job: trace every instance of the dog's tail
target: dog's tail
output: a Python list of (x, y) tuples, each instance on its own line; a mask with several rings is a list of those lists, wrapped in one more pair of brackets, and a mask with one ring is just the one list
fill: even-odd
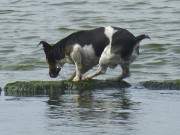
[(137, 36), (136, 39), (137, 44), (138, 43), (142, 40), (148, 38), (146, 39), (151, 39), (148, 35), (144, 34)]

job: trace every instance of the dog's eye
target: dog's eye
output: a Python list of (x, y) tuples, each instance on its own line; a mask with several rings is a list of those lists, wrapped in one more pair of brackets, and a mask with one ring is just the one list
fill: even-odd
[(59, 65), (56, 66), (57, 70), (58, 69), (62, 67)]
[(57, 66), (58, 69), (62, 68), (62, 64), (58, 63)]

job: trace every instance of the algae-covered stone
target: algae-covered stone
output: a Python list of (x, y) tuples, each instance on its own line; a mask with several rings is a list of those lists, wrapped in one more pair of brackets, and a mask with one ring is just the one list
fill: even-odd
[[(44, 95), (50, 95), (56, 93), (64, 93), (68, 91), (66, 90), (74, 90), (75, 93), (75, 91), (84, 90), (100, 89), (109, 88), (126, 88), (131, 86), (130, 84), (124, 81), (116, 82), (118, 81), (100, 80), (92, 80), (77, 82), (75, 82), (63, 80), (61, 81), (17, 81), (12, 83), (8, 83), (4, 88), (5, 95), (14, 96), (25, 96)], [(140, 82), (141, 85), (148, 89), (159, 90), (180, 90), (180, 80), (171, 80), (167, 81), (150, 81)]]
[(168, 80), (164, 81), (151, 81), (141, 82), (141, 83), (145, 88), (155, 90), (180, 90), (180, 80)]
[(97, 89), (110, 88), (117, 87), (122, 88), (131, 86), (130, 85), (130, 84), (124, 81), (119, 82), (115, 81), (96, 80), (92, 80), (77, 82), (75, 82), (63, 80), (61, 81), (18, 81), (11, 83), (9, 83), (4, 87), (5, 95), (23, 96), (40, 95), (48, 95), (53, 92), (55, 91), (62, 92), (62, 93), (66, 90), (68, 89), (73, 90), (80, 90), (85, 89), (83, 90), (90, 89), (94, 89), (99, 88)]

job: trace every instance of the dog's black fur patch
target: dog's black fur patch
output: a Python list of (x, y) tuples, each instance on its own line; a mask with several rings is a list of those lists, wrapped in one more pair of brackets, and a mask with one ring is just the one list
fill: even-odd
[[(77, 44), (81, 45), (82, 47), (86, 45), (92, 45), (95, 51), (96, 56), (99, 57), (100, 57), (105, 47), (109, 44), (109, 40), (104, 33), (105, 29), (104, 27), (99, 27), (101, 28), (98, 28), (90, 30), (86, 30), (75, 32), (63, 39), (58, 42), (53, 46), (55, 47), (54, 52), (57, 54), (55, 55), (59, 55), (62, 53), (58, 53), (59, 51), (62, 52), (61, 50), (66, 46)], [(112, 48), (118, 46), (122, 46), (122, 49), (123, 47), (121, 54), (123, 58), (127, 57), (132, 53), (133, 49), (133, 45), (134, 45), (141, 40), (147, 37), (144, 36), (146, 35), (142, 35), (137, 38), (131, 33), (128, 30), (116, 27), (111, 27), (114, 28), (116, 31), (117, 29), (117, 32), (113, 34), (112, 41)], [(62, 56), (56, 56), (56, 58), (61, 59), (63, 55)], [(58, 49), (59, 48), (61, 49)]]
[(86, 30), (80, 31), (73, 33), (60, 41), (54, 45), (57, 46), (65, 46), (63, 47), (70, 45), (78, 44), (83, 47), (83, 46), (88, 45), (92, 45), (95, 51), (96, 56), (99, 57), (101, 56), (102, 52), (106, 46), (107, 45), (109, 44), (109, 40), (104, 33), (105, 29), (104, 27), (99, 27), (101, 28), (97, 28), (92, 30)]

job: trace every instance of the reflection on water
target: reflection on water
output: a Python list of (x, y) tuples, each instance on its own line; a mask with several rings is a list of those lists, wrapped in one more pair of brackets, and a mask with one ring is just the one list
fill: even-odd
[(173, 130), (175, 135), (179, 135), (179, 127), (180, 121), (178, 120), (180, 111), (176, 106), (180, 106), (180, 91), (162, 90), (148, 90), (138, 87), (131, 87), (129, 88), (125, 88), (119, 89), (115, 88), (100, 90), (102, 89), (86, 90), (77, 90), (55, 91), (51, 91), (47, 97), (46, 95), (27, 97), (16, 97), (0, 96), (0, 128), (1, 134), (6, 135), (12, 134), (19, 135), (23, 135), (25, 134), (30, 135), (33, 133), (40, 135), (60, 135), (58, 134), (64, 135), (68, 134), (83, 135), (99, 134), (106, 135), (143, 135), (147, 133), (151, 135), (152, 133), (160, 135), (169, 135)]
[[(135, 102), (132, 101), (130, 96), (127, 90), (123, 89), (117, 89), (113, 90), (81, 90), (74, 94), (70, 92), (65, 94), (59, 93), (52, 93), (49, 97), (49, 99), (47, 103), (49, 107), (47, 111), (48, 123), (48, 127), (50, 130), (54, 128), (54, 126), (61, 128), (69, 129), (67, 127), (81, 127), (84, 132), (88, 131), (87, 127), (92, 128), (97, 128), (95, 132), (102, 132), (106, 133), (116, 131), (114, 130), (119, 130), (119, 131), (124, 130), (123, 132), (128, 132), (132, 130), (132, 125), (137, 123), (133, 120), (135, 116), (134, 113), (138, 110)], [(114, 129), (109, 129), (112, 125)], [(123, 127), (121, 130), (119, 127)]]

